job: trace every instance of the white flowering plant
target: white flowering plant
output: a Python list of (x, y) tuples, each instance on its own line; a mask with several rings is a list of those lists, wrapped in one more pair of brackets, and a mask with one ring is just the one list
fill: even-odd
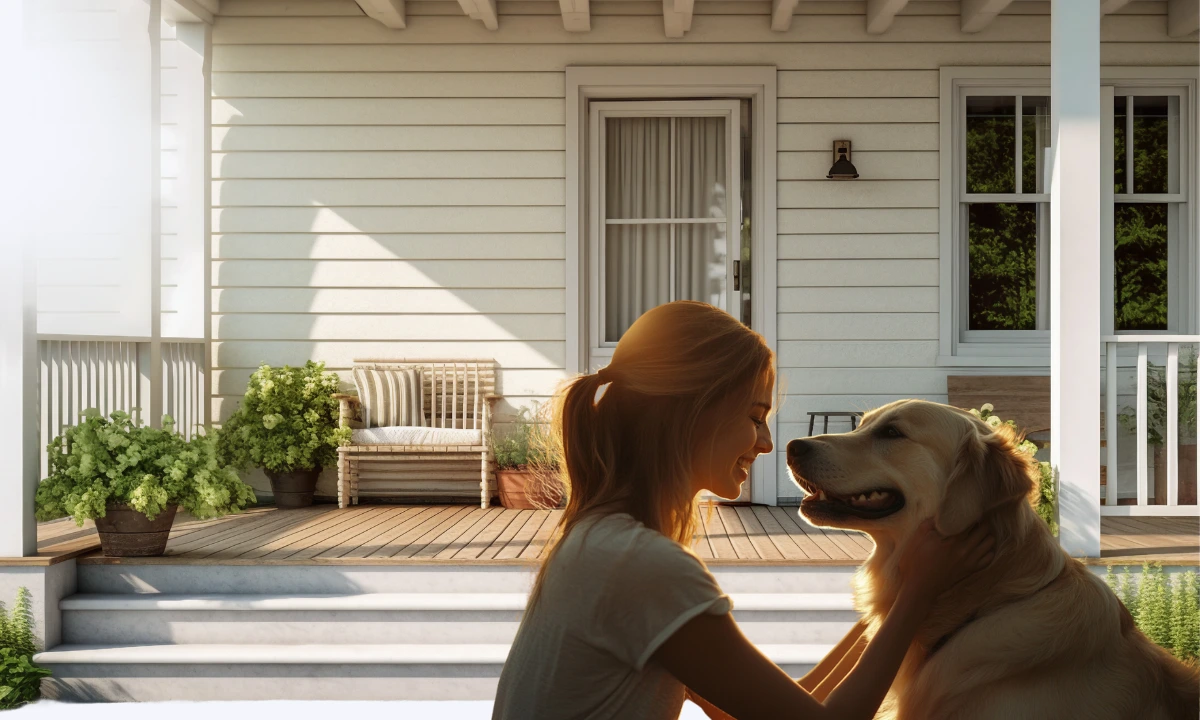
[(334, 396), (338, 391), (338, 374), (324, 372), (324, 363), (309, 361), (302, 367), (285, 366), (276, 369), (264, 363), (252, 374), (239, 407), (223, 427), (219, 449), (223, 460), (240, 469), (255, 466), (273, 472), (308, 471), (330, 466), (335, 462), (337, 447), (349, 442), (351, 429), (339, 427), (339, 403)]
[[(1039, 483), (1038, 492), (1033, 505), (1039, 516), (1046, 522), (1054, 536), (1058, 536), (1057, 513), (1057, 489), (1053, 472), (1050, 463), (1041, 461), (1036, 462), (1039, 473)], [(1004, 421), (994, 414), (994, 406), (990, 403), (985, 403), (978, 409), (967, 410), (973, 415), (979, 418), (990, 427), (994, 428), (1004, 425), (1015, 427), (1015, 421), (1011, 420)], [(1022, 438), (1016, 450), (1032, 460), (1038, 449), (1036, 444)]]
[(214, 435), (199, 433), (188, 441), (174, 431), (173, 419), (164, 415), (161, 429), (140, 426), (127, 413), (115, 412), (105, 419), (96, 409), (88, 409), (79, 424), (68, 428), (48, 445), (50, 475), (40, 483), (35, 498), (37, 520), (46, 521), (70, 515), (80, 527), (88, 519), (104, 518), (109, 503), (125, 504), (153, 519), (169, 505), (178, 505), (197, 518), (204, 519), (237, 512), (256, 501), (253, 489), (241, 481), (234, 469), (218, 459)]

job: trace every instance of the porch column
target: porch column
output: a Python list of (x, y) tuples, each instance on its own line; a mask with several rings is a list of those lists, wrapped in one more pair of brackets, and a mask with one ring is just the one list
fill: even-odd
[(1050, 188), (1051, 206), (1051, 463), (1059, 477), (1060, 543), (1073, 557), (1100, 557), (1099, 431), (1100, 423), (1100, 277), (1101, 183), (1113, 178), (1101, 179), (1100, 52), (1100, 7), (1096, 0), (1051, 0), (1051, 123), (1053, 162)]

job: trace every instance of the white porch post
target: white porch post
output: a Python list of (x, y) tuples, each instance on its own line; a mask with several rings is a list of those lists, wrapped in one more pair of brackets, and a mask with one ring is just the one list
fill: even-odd
[(1100, 279), (1101, 183), (1113, 180), (1101, 178), (1100, 59), (1100, 6), (1095, 0), (1051, 0), (1051, 123), (1053, 158), (1051, 185), (1051, 462), (1059, 476), (1060, 543), (1072, 556), (1100, 557), (1099, 437), (1100, 405)]

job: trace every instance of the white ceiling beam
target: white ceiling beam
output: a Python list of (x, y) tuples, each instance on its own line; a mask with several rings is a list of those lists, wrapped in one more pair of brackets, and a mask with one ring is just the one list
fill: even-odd
[(589, 0), (559, 0), (564, 27), (568, 32), (587, 32), (591, 30)]
[(965, 33), (976, 33), (987, 27), (995, 17), (1001, 13), (1013, 0), (961, 0), (961, 30)]
[(220, 0), (194, 0), (194, 2), (204, 8), (213, 15), (217, 15), (219, 12), (219, 8)]
[(693, 14), (694, 0), (663, 0), (664, 31), (668, 38), (681, 38), (691, 27)]
[(1114, 13), (1126, 6), (1132, 0), (1102, 0), (1101, 5), (1101, 14), (1106, 15)]
[(214, 21), (214, 11), (209, 9), (209, 5), (216, 6), (216, 0), (209, 0), (203, 4), (196, 0), (167, 0), (161, 4), (161, 12), (164, 19), (174, 22), (201, 22), (211, 25)]
[(1168, 36), (1173, 37), (1183, 37), (1194, 33), (1200, 30), (1200, 3), (1195, 0), (1168, 0)]
[(405, 0), (355, 0), (366, 15), (376, 20), (391, 29), (406, 29)]
[(785, 32), (789, 30), (798, 0), (772, 0), (772, 19), (771, 26), (772, 30), (779, 32)]
[(470, 18), (481, 21), (486, 28), (493, 31), (498, 29), (498, 19), (496, 7), (496, 0), (458, 0), (459, 5)]
[(867, 7), (867, 16), (866, 30), (868, 34), (882, 34), (890, 27), (896, 15), (907, 5), (909, 0), (868, 0)]

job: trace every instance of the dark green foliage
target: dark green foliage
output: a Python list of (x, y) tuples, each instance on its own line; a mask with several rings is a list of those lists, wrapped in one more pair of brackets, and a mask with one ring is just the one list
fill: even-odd
[(1193, 660), (1200, 657), (1200, 587), (1195, 571), (1190, 571), (1173, 576), (1167, 576), (1159, 563), (1144, 564), (1140, 582), (1133, 580), (1128, 566), (1124, 566), (1120, 578), (1108, 567), (1106, 577), (1107, 584), (1126, 606), (1138, 626), (1147, 637), (1183, 660)]
[[(1178, 424), (1179, 440), (1190, 442), (1196, 438), (1197, 405), (1197, 352), (1191, 351), (1180, 356), (1177, 380)], [(1167, 416), (1166, 368), (1148, 362), (1147, 373), (1147, 414), (1148, 418), (1147, 437), (1149, 445), (1165, 445)], [(1118, 417), (1120, 424), (1131, 432), (1137, 432), (1136, 409), (1126, 407)]]
[(33, 628), (33, 621), (28, 589), (21, 587), (10, 614), (0, 602), (0, 709), (11, 709), (40, 698), (40, 678), (51, 675), (50, 671), (32, 663), (32, 656), (37, 651)]
[(973, 330), (1035, 330), (1037, 317), (1037, 219), (1036, 204), (972, 204), (969, 209), (968, 241), (969, 285), (969, 328)]

